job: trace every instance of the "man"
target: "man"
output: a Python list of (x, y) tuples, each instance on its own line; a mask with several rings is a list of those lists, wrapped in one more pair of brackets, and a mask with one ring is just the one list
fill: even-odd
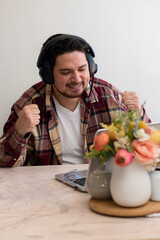
[(94, 52), (90, 45), (83, 39), (73, 35), (59, 34), (50, 37), (43, 45), (37, 63), (42, 81), (36, 84), (26, 91), (12, 107), (10, 116), (4, 127), (4, 133), (0, 140), (0, 166), (40, 165), (85, 163), (84, 156), (88, 151), (90, 145), (93, 144), (93, 140), (95, 133), (100, 127), (100, 123), (110, 124), (113, 120), (117, 111), (126, 111), (136, 109), (140, 112), (144, 121), (151, 122), (146, 115), (145, 111), (141, 106), (137, 94), (133, 92), (124, 92), (123, 94), (110, 84), (105, 81), (93, 77), (97, 70), (97, 66), (94, 61)]

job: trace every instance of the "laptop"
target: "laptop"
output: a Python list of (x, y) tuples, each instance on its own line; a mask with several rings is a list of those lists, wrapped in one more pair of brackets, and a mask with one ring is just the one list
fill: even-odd
[[(60, 181), (83, 192), (88, 192), (87, 189), (87, 181), (89, 174), (96, 170), (98, 168), (99, 164), (99, 159), (92, 159), (91, 161), (90, 159), (88, 170), (86, 170), (78, 171), (77, 169), (73, 169), (73, 170), (66, 173), (62, 173), (58, 174), (55, 175), (55, 179)], [(112, 166), (113, 162), (110, 160), (109, 159), (106, 163), (106, 167), (110, 173), (111, 171), (112, 173)], [(149, 126), (158, 129), (160, 129), (160, 123), (158, 122), (156, 123), (152, 123), (146, 124)], [(108, 131), (105, 129), (100, 129), (96, 132), (95, 137), (101, 133)]]
[[(55, 175), (55, 179), (60, 181), (66, 184), (83, 192), (88, 192), (87, 187), (87, 181), (89, 174), (96, 170), (99, 166), (100, 163), (98, 158), (97, 160), (96, 158), (90, 160), (88, 170), (85, 170), (79, 171), (76, 169), (73, 170), (66, 173), (62, 173), (58, 174)], [(112, 161), (110, 160), (109, 159), (106, 163), (106, 167), (110, 173), (111, 171), (112, 173)]]
[[(99, 166), (99, 159), (91, 159), (89, 163), (88, 170), (86, 170), (78, 171), (77, 169), (73, 169), (73, 170), (66, 173), (62, 173), (58, 174), (55, 175), (55, 179), (60, 181), (83, 192), (88, 192), (87, 189), (87, 181), (89, 174), (96, 170)], [(108, 131), (105, 129), (100, 129), (96, 132), (95, 137), (101, 133)], [(111, 166), (112, 165), (111, 161), (107, 161), (106, 167), (109, 169), (110, 169), (109, 171), (111, 171)]]
[(152, 128), (159, 129), (160, 131), (160, 122), (155, 122), (157, 123), (150, 123), (146, 124), (150, 127), (154, 127)]

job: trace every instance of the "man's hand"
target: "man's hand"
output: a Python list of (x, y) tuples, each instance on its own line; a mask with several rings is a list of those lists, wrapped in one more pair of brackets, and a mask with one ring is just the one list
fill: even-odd
[(23, 108), (20, 112), (18, 116), (17, 122), (16, 122), (15, 126), (15, 130), (18, 136), (23, 138), (25, 134), (32, 131), (35, 126), (39, 124), (40, 120), (40, 111), (38, 107), (39, 106), (35, 104), (31, 104), (24, 107)]
[(140, 104), (139, 98), (138, 97), (136, 93), (134, 92), (129, 92), (125, 91), (122, 95), (122, 100), (124, 104), (125, 104), (128, 110), (138, 110), (140, 113), (142, 118), (143, 112), (143, 110)]

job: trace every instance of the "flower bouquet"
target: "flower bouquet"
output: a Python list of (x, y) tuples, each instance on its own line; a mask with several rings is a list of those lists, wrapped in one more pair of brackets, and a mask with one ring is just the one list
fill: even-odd
[(123, 112), (119, 112), (114, 120), (110, 126), (100, 123), (104, 131), (95, 137), (93, 144), (90, 148), (90, 152), (85, 157), (94, 161), (95, 158), (100, 160), (100, 166), (107, 162), (105, 161), (111, 160), (113, 163), (113, 170), (110, 183), (110, 189), (112, 198), (114, 202), (121, 206), (126, 207), (135, 207), (140, 206), (146, 203), (150, 198), (152, 189), (149, 172), (154, 170), (157, 166), (160, 160), (160, 130), (152, 128), (143, 121), (141, 119), (138, 111), (130, 111), (127, 113)]
[(141, 164), (145, 166), (146, 170), (151, 171), (155, 169), (157, 165), (160, 160), (160, 130), (149, 127), (144, 121), (141, 121), (138, 111), (129, 111), (128, 113), (122, 112), (118, 112), (116, 117), (110, 126), (101, 123), (101, 126), (107, 131), (101, 133), (95, 137), (93, 145), (90, 148), (90, 152), (86, 156), (86, 158), (97, 158), (101, 159), (100, 164), (102, 164), (112, 157), (114, 157), (115, 164), (119, 166), (128, 166), (132, 162), (134, 158)]

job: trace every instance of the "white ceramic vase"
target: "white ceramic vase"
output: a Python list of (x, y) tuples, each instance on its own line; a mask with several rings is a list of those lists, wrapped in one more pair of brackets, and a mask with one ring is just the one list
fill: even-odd
[(154, 171), (150, 173), (151, 185), (151, 195), (150, 200), (155, 201), (160, 201), (160, 168), (157, 167)]
[(149, 173), (145, 170), (143, 165), (141, 165), (135, 158), (130, 165), (123, 167), (117, 166), (115, 163), (113, 166), (113, 171), (111, 179), (110, 187), (111, 195), (114, 201), (119, 205), (123, 207), (137, 207), (143, 205), (150, 199), (151, 191), (151, 183)]

